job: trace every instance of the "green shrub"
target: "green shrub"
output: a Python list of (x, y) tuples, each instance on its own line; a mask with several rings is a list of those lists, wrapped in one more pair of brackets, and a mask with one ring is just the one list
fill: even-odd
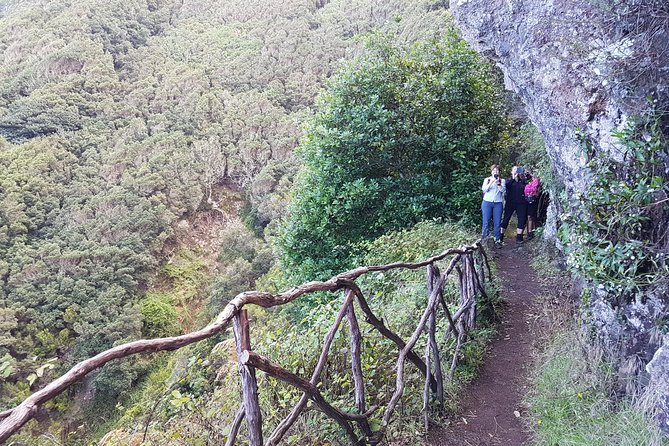
[(518, 159), (518, 164), (526, 167), (534, 175), (538, 175), (544, 188), (550, 190), (554, 190), (557, 186), (552, 164), (547, 152), (543, 136), (535, 126), (531, 123), (525, 123), (520, 128), (518, 134), (523, 150)]
[(227, 303), (239, 293), (255, 288), (255, 281), (260, 277), (268, 272), (275, 262), (275, 257), (271, 248), (240, 222), (235, 222), (225, 228), (222, 238), (218, 259), (220, 263), (214, 282), (211, 287), (211, 294), (209, 310), (215, 313), (219, 312)]
[(258, 238), (240, 222), (236, 221), (226, 226), (221, 237), (219, 255), (218, 260), (223, 263), (230, 263), (238, 259), (242, 259), (250, 262), (255, 257), (259, 242)]
[(202, 290), (206, 278), (205, 265), (202, 259), (201, 253), (188, 249), (182, 249), (162, 267), (163, 272), (171, 282), (174, 293), (178, 298), (182, 304), (196, 297)]
[[(669, 182), (663, 166), (663, 158), (669, 151), (668, 141), (661, 132), (659, 120), (656, 116), (651, 115), (629, 122), (625, 129), (614, 134), (620, 144), (620, 159), (626, 159), (625, 163), (618, 161), (605, 154), (595, 154), (588, 165), (593, 180), (585, 192), (574, 197), (571, 207), (575, 213), (563, 215), (566, 224), (560, 228), (560, 237), (568, 252), (568, 263), (581, 275), (591, 280), (614, 300), (629, 298), (669, 277), (669, 263), (665, 249), (668, 237), (663, 225), (669, 217)], [(591, 155), (594, 150), (588, 138), (583, 136), (584, 149)]]
[(182, 328), (179, 323), (179, 318), (176, 309), (167, 295), (160, 293), (149, 293), (142, 301), (140, 305), (141, 309), (141, 314), (143, 319), (142, 330), (143, 335), (150, 338), (173, 336), (181, 333)]

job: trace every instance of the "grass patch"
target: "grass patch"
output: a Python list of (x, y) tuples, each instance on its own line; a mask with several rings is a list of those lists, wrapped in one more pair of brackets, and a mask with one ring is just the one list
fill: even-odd
[(609, 396), (614, 380), (613, 370), (596, 348), (582, 341), (579, 333), (560, 333), (543, 354), (535, 375), (532, 379), (532, 391), (528, 399), (534, 424), (536, 446), (603, 446), (616, 445), (623, 446), (662, 445), (667, 444), (640, 406), (641, 398), (629, 398), (617, 401)]
[(662, 436), (653, 421), (647, 408), (652, 406), (653, 392), (616, 399), (613, 391), (616, 379), (613, 366), (608, 362), (603, 351), (587, 339), (577, 320), (573, 302), (568, 297), (569, 290), (565, 290), (564, 283), (569, 283), (569, 276), (559, 269), (547, 254), (544, 247), (536, 247), (532, 265), (548, 293), (538, 296), (537, 319), (540, 326), (534, 328), (539, 337), (539, 345), (534, 372), (530, 378), (530, 390), (525, 399), (529, 407), (530, 427), (534, 434), (534, 446), (659, 446), (669, 444)]

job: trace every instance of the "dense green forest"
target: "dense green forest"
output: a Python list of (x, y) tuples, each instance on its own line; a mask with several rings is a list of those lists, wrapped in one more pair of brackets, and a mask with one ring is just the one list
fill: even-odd
[[(546, 153), (543, 137), (502, 90), (501, 74), (489, 60), (473, 51), (462, 39), (443, 0), (79, 0), (0, 0), (0, 413), (11, 408), (82, 360), (131, 340), (179, 335), (207, 325), (237, 294), (254, 288), (275, 293), (306, 281), (326, 278), (357, 265), (417, 261), (477, 239), (482, 180), (494, 162), (506, 173), (512, 164), (527, 165), (540, 175), (556, 209), (569, 207), (568, 197)], [(145, 354), (111, 362), (45, 404), (12, 440), (15, 446), (217, 445), (226, 442), (241, 401), (236, 343), (226, 331), (173, 352)], [(538, 336), (545, 346), (524, 396), (538, 444), (639, 444), (656, 433), (636, 401), (613, 398), (613, 365), (589, 344), (586, 331), (566, 323), (576, 317), (566, 295), (570, 276), (550, 258), (545, 245), (538, 244), (527, 252), (542, 283), (553, 290), (537, 297), (547, 329)], [(613, 134), (637, 173), (620, 183), (617, 175), (628, 171), (621, 163), (595, 157), (586, 165), (594, 179), (578, 200), (579, 215), (559, 215), (567, 266), (610, 293), (637, 292), (666, 277), (666, 260), (641, 243), (638, 233), (655, 233), (655, 206), (666, 202), (666, 182), (657, 171), (667, 139), (659, 136), (656, 117), (650, 115)], [(339, 310), (339, 297), (322, 291), (270, 310), (250, 305), (253, 349), (305, 377), (316, 366), (323, 340)], [(460, 335), (433, 340), (452, 364), (437, 418), (457, 413), (462, 386), (472, 380), (498, 327), (501, 306), (495, 263), (476, 303), (476, 327), (462, 345)], [(404, 340), (412, 335), (412, 325), (428, 301), (424, 271), (391, 270), (367, 275), (356, 282), (383, 324)], [(367, 326), (362, 358), (369, 407), (383, 408), (394, 393), (396, 345)], [(427, 425), (428, 397), (423, 411), (422, 392), (429, 387), (416, 367), (407, 367), (403, 400), (383, 439), (393, 445), (415, 445)], [(354, 330), (350, 319), (337, 335), (317, 389), (332, 404), (347, 411), (361, 410), (353, 393), (348, 338)], [(342, 428), (310, 404), (284, 438), (286, 445), (331, 445), (342, 437)], [(263, 373), (257, 383), (265, 430), (272, 429), (290, 412), (302, 392)], [(445, 284), (440, 304), (446, 313), (458, 310), (467, 271), (457, 270)], [(384, 421), (374, 409), (360, 429), (376, 433)], [(457, 332), (443, 317), (434, 323), (442, 332)], [(584, 152), (594, 153), (587, 136), (581, 135)], [(424, 337), (413, 348), (429, 351)], [(585, 287), (580, 300), (587, 306), (590, 297)]]
[[(315, 97), (344, 61), (366, 53), (364, 36), (373, 30), (400, 47), (440, 37), (450, 26), (443, 2), (396, 0), (273, 1), (215, 2), (88, 0), (76, 2), (38, 1), (0, 1), (0, 165), (0, 377), (0, 409), (10, 407), (79, 360), (127, 340), (182, 332), (186, 325), (177, 316), (179, 303), (150, 290), (158, 275), (168, 276), (170, 285), (190, 283), (192, 273), (199, 278), (197, 291), (213, 297), (197, 322), (203, 322), (235, 293), (248, 288), (271, 266), (274, 254), (251, 232), (274, 234), (291, 195), (291, 182), (302, 162), (294, 153), (306, 123), (314, 114)], [(44, 416), (82, 404), (105, 408), (107, 412), (78, 432), (54, 426), (65, 442), (91, 438), (94, 426), (114, 419), (114, 403), (133, 394), (133, 386), (148, 373), (170, 373), (152, 358), (112, 364), (46, 408)], [(205, 286), (196, 253), (173, 252), (180, 223), (205, 213), (226, 212), (230, 187), (240, 191), (248, 227), (231, 226), (221, 240), (230, 248), (219, 253), (213, 287)], [(435, 61), (443, 50), (437, 45), (424, 72), (426, 80), (441, 68)], [(418, 212), (388, 229), (400, 229), (434, 214)], [(286, 282), (275, 275), (265, 280), (266, 286)], [(460, 44), (458, 51), (473, 60), (473, 53)], [(430, 88), (437, 76), (414, 88)], [(377, 229), (365, 236), (369, 241), (382, 234)], [(483, 68), (469, 67), (474, 77)], [(415, 122), (415, 131), (428, 122)]]

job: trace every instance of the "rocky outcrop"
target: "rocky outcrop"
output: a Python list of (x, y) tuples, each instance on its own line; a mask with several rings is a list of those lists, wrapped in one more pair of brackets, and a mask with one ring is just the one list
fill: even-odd
[[(616, 156), (615, 142), (611, 136), (612, 130), (621, 128), (628, 117), (646, 108), (646, 97), (669, 104), (669, 33), (667, 16), (652, 17), (651, 7), (669, 9), (663, 0), (638, 0), (635, 6), (609, 6), (607, 1), (574, 0), (560, 1), (504, 0), (456, 0), (451, 6), (466, 39), (476, 48), (497, 61), (505, 76), (507, 87), (515, 91), (525, 104), (529, 117), (543, 133), (549, 153), (557, 172), (570, 191), (582, 189), (588, 179), (583, 170), (585, 158), (575, 134), (577, 128), (586, 129), (598, 148)], [(637, 21), (639, 10), (649, 15), (646, 20)]]
[[(451, 7), (466, 39), (476, 48), (496, 61), (504, 74), (507, 87), (515, 91), (524, 103), (528, 115), (541, 131), (558, 178), (562, 181), (568, 194), (584, 191), (590, 180), (585, 166), (586, 156), (576, 136), (576, 129), (583, 129), (593, 143), (593, 150), (619, 161), (624, 161), (611, 132), (622, 128), (628, 119), (648, 108), (649, 97), (656, 109), (669, 110), (669, 3), (665, 0), (631, 0), (627, 1), (597, 0), (452, 0)], [(624, 379), (637, 374), (634, 382), (645, 383), (649, 381), (665, 395), (669, 396), (669, 338), (663, 339), (655, 321), (666, 319), (669, 312), (667, 295), (659, 290), (634, 302), (612, 305), (595, 287), (589, 310), (593, 326), (597, 327), (604, 342), (619, 347), (620, 375)], [(669, 431), (669, 411), (663, 415), (661, 425)], [(667, 411), (669, 405), (667, 396), (660, 405)], [(553, 225), (560, 221), (554, 211)]]

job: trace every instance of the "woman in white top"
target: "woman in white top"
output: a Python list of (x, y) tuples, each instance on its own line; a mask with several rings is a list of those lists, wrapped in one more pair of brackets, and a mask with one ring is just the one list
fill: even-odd
[(491, 176), (484, 179), (482, 186), (483, 198), (481, 207), (483, 219), (482, 232), (482, 239), (486, 239), (489, 234), (489, 222), (492, 217), (493, 222), (495, 243), (501, 243), (501, 225), (503, 205), (503, 199), (505, 192), (505, 182), (499, 177), (499, 165), (493, 165), (491, 168)]

